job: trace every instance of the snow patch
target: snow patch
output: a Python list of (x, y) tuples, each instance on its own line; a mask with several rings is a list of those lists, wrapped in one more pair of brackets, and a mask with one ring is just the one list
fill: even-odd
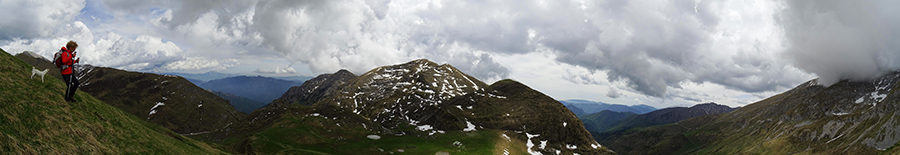
[(420, 131), (427, 131), (433, 129), (432, 126), (428, 125), (420, 125), (422, 126), (417, 126), (417, 128), (416, 129)]
[[(163, 106), (166, 105), (162, 102), (157, 102), (157, 104), (151, 108), (151, 110), (148, 115), (148, 116), (157, 113), (157, 109), (159, 106)], [(149, 120), (149, 117), (148, 118)]]
[(375, 140), (379, 140), (381, 137), (377, 135), (367, 135), (367, 138)]
[(571, 149), (577, 149), (577, 146), (575, 145), (570, 144), (566, 144), (566, 148)]
[(859, 98), (854, 102), (858, 104), (864, 102), (864, 97), (861, 97)]
[(505, 133), (501, 135), (506, 139), (508, 140), (506, 141), (511, 141), (510, 137), (508, 137)]
[(475, 130), (475, 125), (468, 121), (466, 121), (467, 125), (468, 126), (464, 129), (462, 130), (465, 131), (475, 131), (476, 129)]
[(830, 140), (825, 143), (827, 144), (843, 136), (845, 134), (842, 134), (838, 136), (833, 138), (833, 139)]
[(851, 114), (846, 112), (842, 112), (840, 113), (832, 113), (832, 115), (841, 116)]
[(567, 122), (564, 122), (563, 125), (565, 128), (567, 126)]
[(526, 150), (527, 150), (529, 154), (534, 155), (544, 155), (541, 152), (537, 151), (533, 151), (532, 148), (535, 144), (531, 141), (532, 138), (540, 136), (539, 134), (535, 134), (533, 135), (526, 132), (526, 136), (529, 138), (526, 141), (526, 146), (527, 146)]
[(542, 140), (544, 141), (540, 141), (541, 143), (539, 148), (541, 149), (545, 149), (546, 148), (547, 140)]
[(877, 91), (875, 91), (871, 93), (871, 97), (870, 98), (875, 100), (875, 101), (880, 103), (881, 102), (887, 97), (887, 94), (881, 94)]
[(602, 145), (598, 144), (594, 143), (596, 144), (592, 144), (591, 146), (594, 150), (595, 149), (602, 147)]

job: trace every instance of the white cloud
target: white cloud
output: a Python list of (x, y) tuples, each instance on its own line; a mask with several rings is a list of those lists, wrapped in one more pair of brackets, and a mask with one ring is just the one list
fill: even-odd
[(89, 28), (80, 21), (77, 21), (62, 28), (62, 29), (77, 32), (49, 39), (35, 39), (27, 40), (17, 39), (1, 47), (12, 53), (17, 53), (28, 50), (49, 58), (69, 41), (71, 40), (79, 43), (79, 48), (76, 49), (77, 57), (81, 59), (81, 63), (129, 70), (144, 71), (178, 71), (205, 70), (210, 69), (221, 70), (238, 64), (234, 59), (212, 60), (204, 57), (192, 56), (187, 54), (177, 45), (169, 41), (163, 42), (161, 38), (152, 36), (142, 35), (135, 38), (126, 38), (116, 33), (111, 32), (95, 37)]
[(293, 67), (287, 66), (289, 67), (277, 67), (274, 69), (257, 69), (253, 72), (255, 73), (274, 74), (296, 74), (297, 72)]
[(49, 37), (61, 35), (71, 34), (72, 32), (66, 29), (66, 25), (72, 23), (75, 17), (85, 4), (84, 0), (44, 0), (40, 1), (28, 0), (5, 0), (0, 2), (0, 10), (4, 11), (0, 16), (0, 30), (0, 40), (27, 39)]
[(618, 90), (613, 87), (609, 87), (609, 91), (608, 89), (606, 96), (612, 98), (618, 98), (623, 96), (622, 94), (617, 91)]

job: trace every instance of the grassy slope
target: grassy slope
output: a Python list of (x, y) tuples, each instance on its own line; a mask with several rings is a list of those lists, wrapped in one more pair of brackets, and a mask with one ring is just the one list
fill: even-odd
[(255, 110), (263, 107), (268, 104), (266, 103), (265, 103), (253, 100), (239, 96), (227, 93), (215, 91), (210, 92), (229, 101), (230, 103), (234, 108), (235, 109), (239, 111), (247, 114), (251, 113)]
[[(433, 154), (439, 151), (445, 151), (454, 154), (492, 154), (495, 150), (498, 139), (502, 139), (500, 130), (481, 130), (473, 132), (450, 132), (428, 136), (400, 135), (402, 136), (380, 134), (367, 128), (375, 125), (356, 116), (326, 112), (304, 105), (292, 104), (280, 118), (270, 125), (256, 132), (251, 132), (247, 135), (242, 136), (238, 135), (220, 142), (223, 145), (237, 146), (238, 151), (251, 154), (384, 154), (399, 153), (397, 149), (403, 149), (405, 154)], [(464, 144), (466, 148), (459, 148), (451, 144), (455, 141), (459, 141)], [(366, 135), (378, 135), (382, 138), (378, 140), (367, 139)], [(504, 148), (515, 149), (525, 149), (512, 146)], [(414, 130), (410, 125), (407, 130)], [(524, 142), (520, 142), (524, 147)]]
[[(620, 146), (629, 147), (634, 147), (637, 153), (644, 153), (663, 149), (653, 146), (664, 144), (650, 139), (676, 139), (683, 137), (680, 143), (685, 144), (680, 148), (668, 148), (671, 154), (854, 154), (896, 154), (900, 153), (896, 148), (900, 143), (895, 143), (893, 147), (883, 150), (879, 150), (866, 146), (858, 141), (870, 137), (876, 137), (878, 127), (888, 127), (897, 126), (892, 121), (900, 118), (893, 110), (885, 110), (883, 117), (876, 117), (869, 119), (858, 119), (853, 117), (859, 115), (878, 114), (875, 110), (891, 108), (897, 104), (891, 96), (876, 107), (871, 105), (853, 104), (842, 103), (834, 98), (856, 98), (839, 96), (853, 90), (854, 83), (843, 82), (828, 87), (816, 89), (800, 87), (746, 106), (733, 112), (719, 115), (715, 118), (706, 118), (706, 120), (690, 119), (673, 124), (637, 129), (618, 138), (610, 138), (607, 144), (618, 145), (609, 147), (624, 154), (629, 154), (624, 149), (615, 149)], [(841, 116), (827, 115), (821, 114), (834, 109), (852, 109), (854, 108), (863, 109), (852, 114)], [(833, 122), (853, 122), (830, 130), (839, 131), (829, 137), (823, 132), (829, 130), (826, 126)], [(782, 115), (791, 116), (799, 119), (781, 121)], [(814, 113), (825, 115), (816, 118), (801, 113)], [(638, 143), (649, 143), (649, 146), (634, 145)], [(672, 128), (676, 125), (683, 128)]]
[(209, 146), (204, 143), (183, 137), (171, 131), (149, 123), (106, 104), (79, 90), (74, 98), (80, 102), (74, 103), (67, 103), (63, 99), (64, 82), (58, 79), (46, 77), (42, 83), (39, 79), (29, 79), (31, 66), (3, 51), (0, 55), (0, 99), (0, 145), (0, 152), (19, 154), (68, 154), (72, 153), (109, 154), (218, 154), (224, 153)]
[(619, 123), (619, 121), (637, 114), (629, 112), (617, 112), (606, 110), (600, 112), (589, 114), (583, 115), (578, 118), (584, 123), (585, 127), (588, 131), (597, 132), (602, 132), (613, 127)]
[[(243, 118), (244, 114), (237, 111), (224, 99), (194, 85), (182, 77), (158, 75), (158, 74), (127, 71), (104, 67), (91, 67), (85, 66), (85, 70), (78, 73), (85, 74), (80, 80), (83, 85), (79, 89), (90, 94), (104, 102), (138, 117), (160, 125), (176, 132), (184, 134), (217, 130), (225, 126), (238, 122)], [(166, 104), (156, 108), (157, 113), (151, 116), (149, 112), (158, 103)]]

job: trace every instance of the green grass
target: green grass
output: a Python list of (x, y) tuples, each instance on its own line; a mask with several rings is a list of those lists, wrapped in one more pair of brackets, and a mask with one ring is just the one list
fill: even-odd
[(106, 104), (83, 92), (78, 91), (75, 96), (77, 103), (68, 103), (63, 100), (64, 81), (50, 77), (45, 77), (42, 83), (39, 78), (30, 79), (31, 66), (3, 51), (0, 55), (0, 152), (16, 154), (226, 154), (205, 144), (179, 135), (167, 129), (144, 121), (121, 110)]
[[(435, 134), (431, 136), (414, 136), (422, 133), (398, 136), (373, 133), (359, 124), (349, 124), (338, 119), (333, 119), (316, 116), (308, 116), (304, 114), (296, 115), (292, 113), (286, 113), (282, 120), (275, 123), (270, 127), (256, 133), (249, 137), (255, 152), (263, 154), (388, 154), (392, 153), (409, 154), (433, 154), (439, 151), (445, 151), (454, 154), (493, 154), (496, 140), (500, 138), (498, 130), (483, 130), (471, 132), (448, 132), (444, 134)], [(374, 140), (365, 137), (370, 134), (379, 135), (382, 139)], [(464, 144), (464, 148), (451, 145), (455, 141), (459, 141)], [(407, 126), (405, 131), (410, 131), (413, 127)], [(405, 150), (401, 153), (397, 150)]]

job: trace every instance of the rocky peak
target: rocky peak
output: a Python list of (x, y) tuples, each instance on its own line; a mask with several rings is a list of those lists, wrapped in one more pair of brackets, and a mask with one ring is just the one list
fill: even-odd
[(420, 122), (442, 113), (447, 113), (442, 108), (444, 103), (452, 98), (474, 93), (483, 95), (498, 96), (489, 92), (488, 85), (470, 76), (447, 64), (440, 65), (425, 59), (420, 59), (397, 65), (379, 67), (371, 70), (349, 81), (338, 90), (333, 97), (316, 104), (325, 104), (347, 110), (388, 126), (407, 125), (420, 125), (429, 124)]
[[(413, 99), (433, 105), (456, 96), (464, 95), (476, 91), (484, 91), (487, 85), (447, 64), (439, 65), (425, 59), (419, 59), (407, 63), (396, 65), (379, 67), (372, 70), (349, 82), (347, 87), (344, 87), (339, 94), (339, 99), (351, 99), (354, 103), (380, 100), (394, 97), (404, 96), (408, 94), (413, 96), (408, 96), (403, 99)], [(355, 104), (345, 104), (343, 106), (359, 107)]]
[(345, 84), (349, 80), (357, 77), (356, 75), (346, 70), (342, 69), (332, 74), (323, 74), (316, 77), (305, 82), (300, 86), (296, 86), (292, 87), (282, 95), (279, 99), (283, 100), (287, 103), (297, 103), (305, 105), (310, 105), (334, 92), (340, 85)]

